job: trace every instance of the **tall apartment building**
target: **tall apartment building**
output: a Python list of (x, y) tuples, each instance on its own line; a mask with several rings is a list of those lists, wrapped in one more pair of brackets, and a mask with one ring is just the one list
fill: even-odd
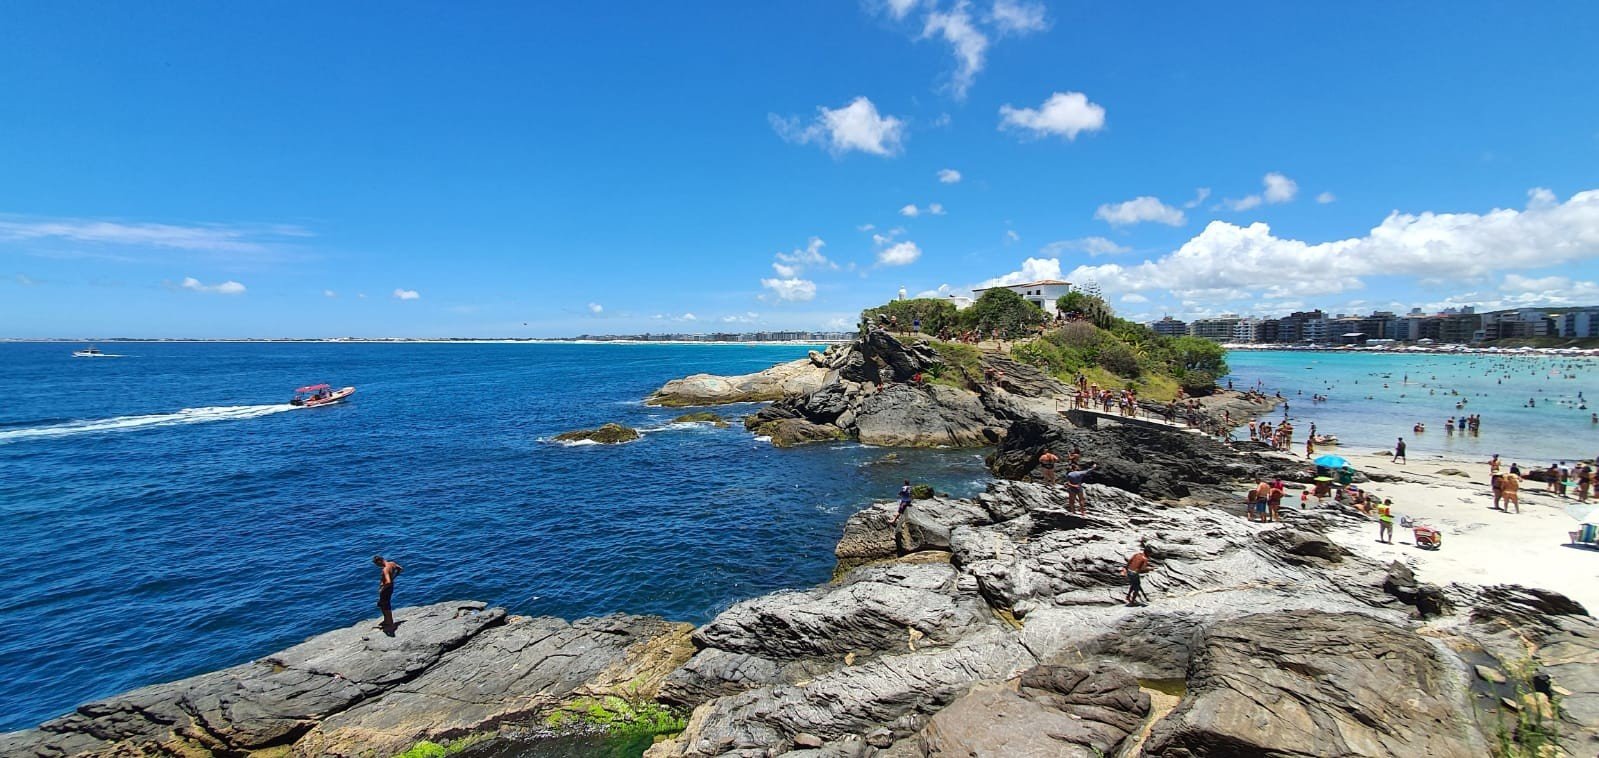
[(1215, 318), (1197, 319), (1188, 325), (1189, 335), (1219, 342), (1228, 342), (1232, 340), (1235, 327), (1241, 319), (1235, 314), (1224, 314)]
[(1188, 334), (1188, 324), (1181, 320), (1172, 318), (1168, 315), (1158, 321), (1152, 322), (1148, 325), (1156, 334), (1167, 336), (1182, 336)]

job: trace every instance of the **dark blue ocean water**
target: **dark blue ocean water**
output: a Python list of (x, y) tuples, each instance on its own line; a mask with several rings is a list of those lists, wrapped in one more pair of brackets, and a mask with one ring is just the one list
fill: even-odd
[[(738, 598), (826, 581), (842, 521), (868, 501), (892, 497), (901, 479), (927, 480), (942, 490), (970, 495), (986, 481), (979, 451), (899, 451), (900, 463), (881, 463), (887, 452), (846, 444), (778, 451), (742, 430), (669, 425), (678, 411), (643, 407), (641, 399), (666, 380), (692, 372), (743, 373), (804, 355), (806, 347), (475, 344), (205, 344), (134, 343), (102, 346), (126, 359), (72, 359), (67, 344), (0, 344), (0, 683), (0, 730), (23, 728), (101, 696), (251, 660), (327, 630), (376, 616), (374, 552), (402, 562), (396, 606), (469, 598), (503, 605), (517, 613), (573, 617), (626, 610), (699, 623)], [(610, 420), (649, 430), (641, 441), (618, 447), (566, 447), (542, 441), (555, 433)], [(359, 387), (353, 402), (328, 409), (290, 409), (282, 404), (295, 386), (320, 381)], [(731, 418), (753, 407), (723, 410)]]

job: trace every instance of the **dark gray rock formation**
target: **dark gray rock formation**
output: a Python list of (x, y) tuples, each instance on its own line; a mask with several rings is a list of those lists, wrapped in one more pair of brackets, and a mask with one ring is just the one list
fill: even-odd
[[(623, 674), (673, 667), (687, 656), (687, 627), (640, 616), (591, 619), (571, 624), (555, 619), (519, 619), (509, 624), (503, 611), (477, 602), (453, 602), (396, 610), (396, 635), (383, 635), (372, 620), (321, 635), (274, 655), (225, 670), (137, 690), (80, 707), (75, 713), (44, 723), (36, 729), (0, 736), (0, 756), (238, 755), (292, 744), (297, 755), (348, 755), (401, 752), (417, 740), (490, 729), (503, 720), (547, 712), (580, 688), (603, 689)], [(666, 670), (638, 678), (647, 686), (660, 681)]]
[(1236, 484), (1261, 479), (1281, 478), (1287, 481), (1308, 481), (1314, 473), (1296, 463), (1271, 455), (1239, 452), (1210, 437), (1185, 431), (1149, 429), (1129, 426), (1109, 426), (1095, 430), (1075, 428), (1062, 421), (1037, 418), (1018, 420), (1010, 425), (998, 450), (989, 457), (989, 468), (998, 477), (1021, 480), (1031, 475), (1046, 447), (1065, 458), (1065, 452), (1077, 446), (1083, 453), (1083, 460), (1100, 464), (1091, 481), (1123, 489), (1154, 499), (1173, 500), (1189, 497), (1241, 502), (1242, 491)]

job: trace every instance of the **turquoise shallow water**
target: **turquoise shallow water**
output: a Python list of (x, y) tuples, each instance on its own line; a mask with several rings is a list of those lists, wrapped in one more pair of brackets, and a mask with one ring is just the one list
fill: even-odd
[[(1599, 452), (1599, 427), (1589, 415), (1599, 410), (1599, 360), (1542, 356), (1399, 354), (1316, 351), (1234, 351), (1227, 356), (1236, 388), (1243, 389), (1262, 381), (1268, 392), (1281, 390), (1288, 401), (1298, 440), (1314, 421), (1319, 432), (1338, 435), (1342, 451), (1365, 454), (1377, 449), (1392, 449), (1397, 437), (1405, 437), (1410, 454), (1432, 454), (1486, 461), (1493, 453), (1524, 466), (1595, 457)], [(1482, 417), (1480, 435), (1445, 434), (1444, 425), (1449, 418), (1474, 413)], [(1411, 429), (1419, 421), (1428, 429), (1417, 435)], [(1312, 403), (1314, 394), (1326, 395), (1326, 403)], [(1588, 409), (1582, 411), (1579, 393), (1588, 401)]]

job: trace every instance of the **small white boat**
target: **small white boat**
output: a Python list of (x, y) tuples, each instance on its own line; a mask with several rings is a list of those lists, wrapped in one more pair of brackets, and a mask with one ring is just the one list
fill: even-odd
[(86, 348), (72, 352), (72, 357), (79, 358), (118, 358), (124, 356), (117, 354), (104, 353), (92, 345)]

